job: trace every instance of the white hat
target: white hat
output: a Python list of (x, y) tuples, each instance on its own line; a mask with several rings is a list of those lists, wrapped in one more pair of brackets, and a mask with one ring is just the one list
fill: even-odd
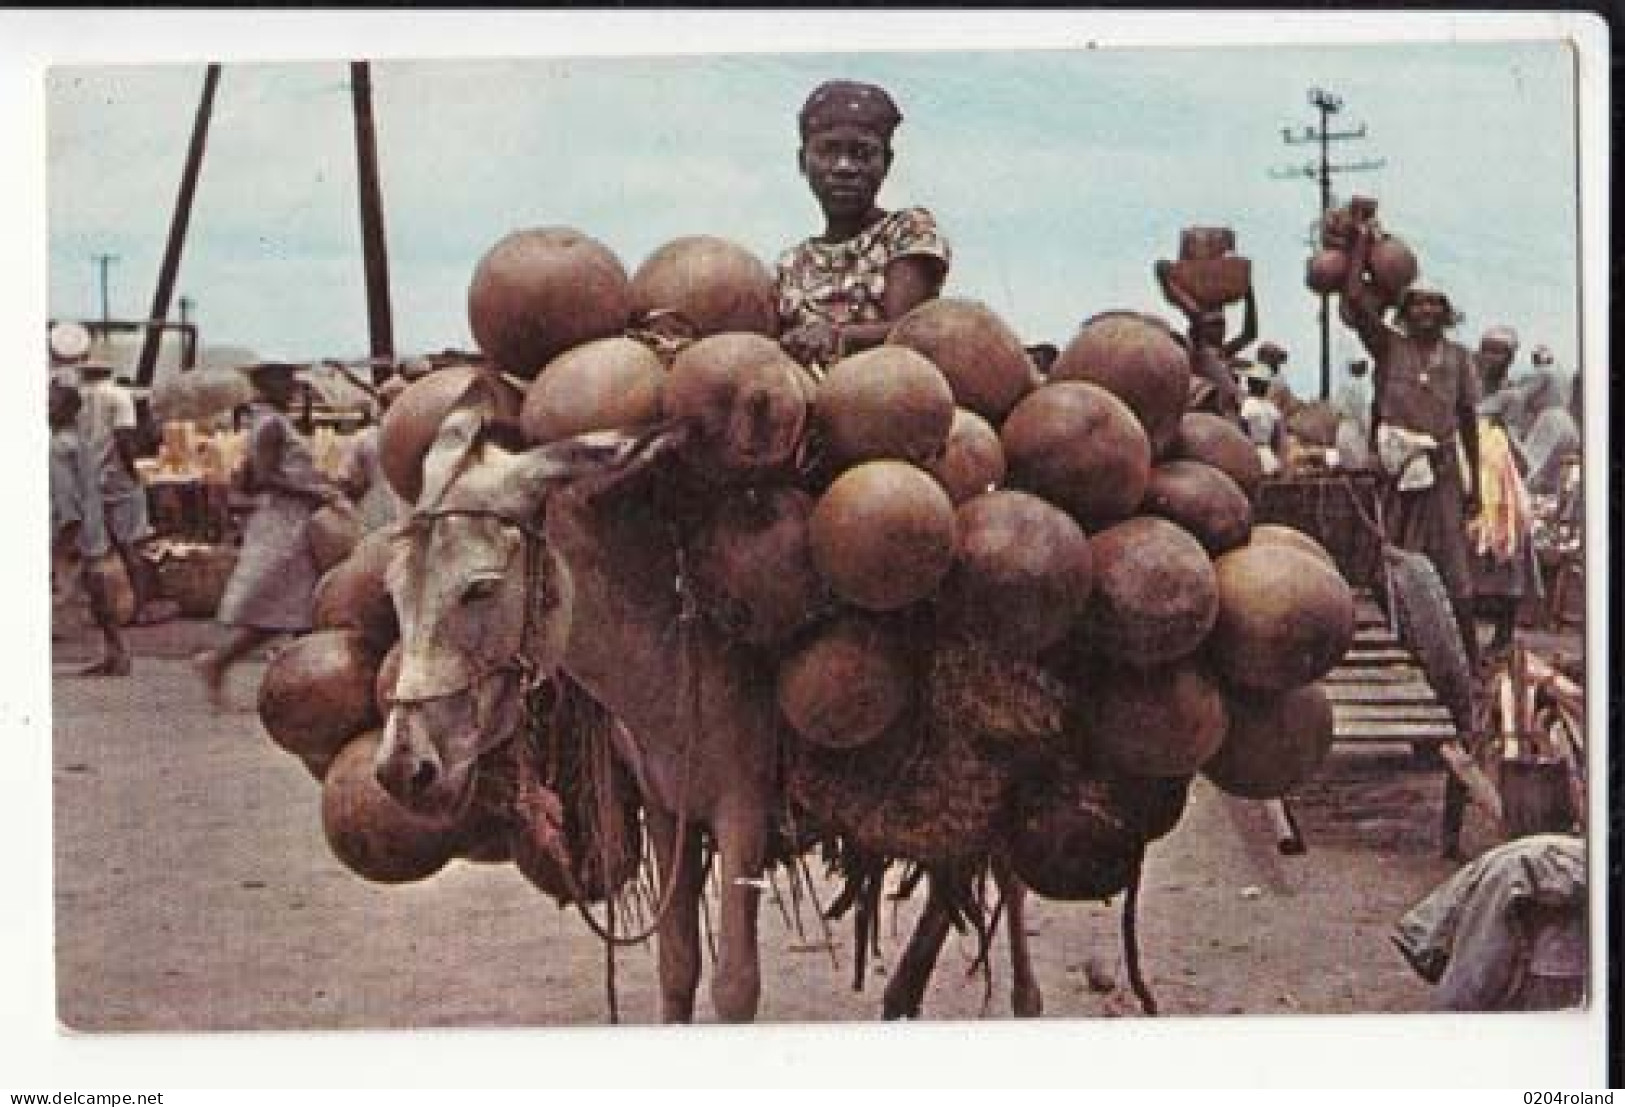
[(1497, 344), (1515, 350), (1519, 345), (1519, 337), (1515, 329), (1509, 326), (1500, 325), (1491, 327), (1484, 332), (1480, 340), (1481, 344)]
[(81, 324), (73, 322), (57, 323), (50, 328), (48, 341), (52, 357), (62, 361), (75, 361), (86, 356), (90, 350), (92, 340), (90, 332)]

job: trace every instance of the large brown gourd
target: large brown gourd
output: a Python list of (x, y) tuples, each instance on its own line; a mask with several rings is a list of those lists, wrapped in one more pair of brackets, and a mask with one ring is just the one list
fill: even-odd
[(1101, 658), (1095, 663), (1089, 695), (1080, 698), (1080, 712), (1084, 721), (1086, 753), (1091, 762), (1115, 773), (1144, 777), (1190, 777), (1219, 749), (1228, 725), (1221, 690), (1202, 665), (1188, 659), (1163, 666), (1136, 667)]
[(1061, 353), (1050, 373), (1050, 381), (1084, 381), (1101, 386), (1125, 402), (1140, 422), (1156, 455), (1162, 456), (1177, 433), (1189, 390), (1190, 358), (1163, 323), (1132, 312), (1108, 312), (1090, 319)]
[(881, 460), (864, 463), (840, 475), (818, 501), (809, 526), (815, 567), (837, 595), (853, 604), (871, 611), (892, 611), (934, 594), (951, 567), (956, 549), (955, 508), (936, 480), (922, 470), (900, 461)]
[(1191, 533), (1212, 557), (1246, 543), (1252, 524), (1252, 506), (1246, 495), (1232, 479), (1220, 470), (1200, 462), (1177, 458), (1152, 468), (1141, 512), (1168, 519)]
[(940, 456), (927, 463), (926, 468), (939, 480), (955, 505), (992, 489), (1004, 479), (1006, 468), (1004, 453), (997, 432), (985, 419), (973, 412), (961, 408), (956, 410), (945, 446)]
[(722, 493), (687, 550), (686, 562), (700, 608), (730, 637), (758, 646), (772, 646), (787, 638), (814, 617), (823, 597), (823, 585), (812, 560), (809, 526), (814, 500), (805, 492), (789, 488), (729, 491)]
[(1389, 234), (1372, 243), (1367, 255), (1367, 270), (1374, 288), (1389, 302), (1396, 302), (1399, 297), (1418, 277), (1419, 267), (1416, 256), (1406, 243)]
[(637, 320), (656, 312), (675, 311), (694, 328), (696, 338), (727, 332), (749, 332), (771, 337), (777, 334), (776, 285), (772, 274), (758, 258), (737, 244), (711, 235), (684, 236), (662, 245), (639, 266), (630, 281), (631, 310)]
[(1001, 427), (1000, 437), (1007, 461), (1009, 484), (1037, 495), (1068, 512), (1088, 531), (1098, 530), (1131, 515), (1143, 499), (1151, 464), (1151, 446), (1140, 424), (1126, 404), (1105, 389), (1091, 383), (1067, 382), (1044, 385), (1019, 403)]
[(1316, 683), (1275, 694), (1230, 693), (1226, 697), (1228, 728), (1218, 753), (1203, 766), (1202, 774), (1227, 793), (1250, 799), (1274, 799), (1288, 794), (1311, 776), (1329, 754), (1335, 736), (1333, 710), (1325, 690)]
[(318, 628), (349, 628), (358, 630), (374, 654), (382, 656), (400, 636), (397, 612), (387, 586), (387, 570), (392, 557), (391, 528), (370, 531), (357, 545), (350, 556), (323, 575), (316, 586), (313, 603), (314, 625)]
[(957, 509), (958, 556), (942, 590), (940, 607), (949, 622), (977, 635), (997, 651), (1014, 656), (1032, 657), (1064, 638), (1084, 609), (1092, 584), (1092, 562), (1089, 541), (1071, 516), (1034, 495), (1018, 491), (996, 491), (969, 500)]
[(1217, 673), (1233, 688), (1276, 693), (1319, 679), (1340, 660), (1354, 639), (1354, 604), (1351, 590), (1340, 575), (1313, 554), (1284, 545), (1268, 544), (1243, 546), (1220, 557), (1214, 564), (1218, 588), (1218, 613), (1207, 651)]
[(321, 819), (325, 837), (332, 852), (347, 868), (371, 882), (402, 883), (424, 879), (438, 872), (453, 857), (459, 845), (458, 823), (427, 818), (402, 807), (381, 787), (374, 774), (373, 763), (380, 740), (378, 731), (356, 737), (339, 752), (324, 778), (321, 803)]
[(814, 405), (815, 421), (822, 431), (830, 460), (839, 467), (883, 457), (924, 464), (940, 454), (947, 439), (955, 412), (954, 395), (944, 374), (924, 356), (904, 346), (881, 346), (846, 357), (834, 364), (818, 387)]
[(1257, 523), (1252, 528), (1248, 540), (1250, 545), (1285, 545), (1299, 549), (1316, 557), (1331, 569), (1337, 569), (1336, 561), (1319, 541), (1299, 529), (1282, 524), (1268, 523)]
[(956, 298), (936, 298), (915, 307), (893, 326), (886, 343), (913, 349), (931, 361), (947, 379), (957, 404), (996, 424), (1037, 384), (1036, 374), (1019, 337), (986, 305), (972, 300)]
[(751, 476), (789, 463), (801, 441), (807, 418), (806, 386), (800, 369), (773, 340), (756, 334), (727, 333), (710, 336), (685, 347), (674, 359), (662, 394), (662, 409), (666, 417), (692, 420), (700, 433), (684, 450), (698, 473), (720, 480)]
[(906, 647), (897, 630), (876, 617), (854, 612), (839, 617), (785, 657), (778, 670), (777, 700), (786, 718), (804, 740), (826, 749), (849, 749), (872, 742), (897, 721), (914, 700), (915, 690)]
[(526, 391), (519, 420), (528, 441), (541, 444), (596, 430), (633, 429), (658, 421), (661, 413), (660, 394), (667, 374), (657, 355), (645, 345), (630, 338), (618, 336), (588, 342), (558, 356), (532, 381)]
[(436, 439), (443, 420), (478, 381), (477, 394), (497, 418), (513, 419), (519, 415), (523, 399), (518, 390), (497, 375), (475, 367), (457, 366), (434, 371), (407, 386), (398, 396), (380, 422), (379, 441), (380, 465), (390, 486), (408, 504), (415, 504), (422, 488), (422, 463)]
[(355, 736), (380, 724), (381, 717), (373, 694), (378, 670), (377, 656), (354, 629), (319, 630), (303, 636), (284, 648), (267, 667), (259, 687), (257, 705), (260, 721), (275, 743), (301, 759), (316, 777), (321, 778), (341, 749)]
[(1242, 430), (1227, 419), (1205, 412), (1190, 412), (1181, 417), (1178, 433), (1170, 450), (1171, 457), (1198, 461), (1218, 469), (1231, 478), (1250, 499), (1254, 495), (1264, 476), (1257, 449)]
[(623, 265), (605, 245), (569, 227), (543, 227), (512, 232), (494, 245), (477, 264), (468, 292), (468, 315), (473, 337), (497, 369), (528, 380), (533, 378), (557, 355), (579, 344), (623, 332), (632, 314), (629, 281)]
[(1151, 665), (1172, 661), (1193, 654), (1212, 629), (1219, 610), (1219, 596), (1214, 567), (1195, 538), (1175, 524), (1153, 516), (1139, 516), (1093, 535), (1090, 541), (1096, 580), (1079, 627), (1083, 641), (1099, 654), (1132, 664)]

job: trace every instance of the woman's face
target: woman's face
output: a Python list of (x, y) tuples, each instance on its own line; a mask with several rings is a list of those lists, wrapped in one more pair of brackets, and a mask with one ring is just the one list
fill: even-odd
[(864, 215), (871, 209), (891, 164), (892, 154), (888, 144), (873, 132), (857, 126), (839, 126), (816, 132), (807, 138), (799, 154), (800, 167), (820, 205), (830, 215)]

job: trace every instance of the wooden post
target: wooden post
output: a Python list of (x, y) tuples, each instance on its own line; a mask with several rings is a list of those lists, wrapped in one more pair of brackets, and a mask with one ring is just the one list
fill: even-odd
[(165, 322), (178, 271), (206, 141), (221, 66), (217, 62), (207, 65), (202, 95), (195, 118), (193, 130), (152, 307), (149, 313), (136, 373), (136, 384), (141, 387), (150, 387), (155, 373), (162, 328)]
[[(371, 356), (386, 363), (394, 361), (391, 306), (388, 275), (388, 263), (376, 149), (376, 138), (372, 107), (369, 62), (352, 62), (350, 66), (358, 161), (358, 181)], [(374, 382), (381, 383), (389, 374), (388, 366), (375, 364), (372, 371)]]

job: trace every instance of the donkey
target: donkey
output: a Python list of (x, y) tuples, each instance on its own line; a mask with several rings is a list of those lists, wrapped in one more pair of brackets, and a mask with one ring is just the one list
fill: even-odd
[[(424, 464), (424, 486), (390, 564), (389, 585), (401, 626), (403, 665), (374, 769), (383, 788), (410, 809), (445, 817), (470, 803), (477, 760), (523, 726), (527, 691), (551, 672), (564, 671), (616, 717), (615, 750), (637, 780), (658, 870), (657, 961), (662, 1022), (691, 1021), (701, 970), (700, 902), (704, 878), (702, 832), (714, 843), (721, 883), (717, 963), (711, 985), (713, 1007), (722, 1021), (752, 1021), (761, 995), (756, 927), (772, 818), (779, 812), (778, 715), (770, 672), (758, 654), (732, 643), (684, 610), (680, 591), (681, 545), (648, 496), (627, 491), (684, 441), (689, 430), (679, 425), (639, 436), (603, 431), (515, 453), (484, 440), (482, 413), (467, 407), (448, 415)], [(886, 1014), (915, 1017), (948, 928), (948, 914), (932, 899), (887, 990)], [(1018, 1014), (1036, 1014), (1039, 1007), (1016, 896), (1008, 895)]]

